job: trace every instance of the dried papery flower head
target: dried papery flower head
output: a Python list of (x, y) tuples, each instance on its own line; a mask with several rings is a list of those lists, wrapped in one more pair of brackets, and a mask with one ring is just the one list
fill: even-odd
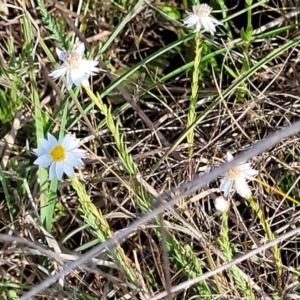
[(82, 64), (82, 59), (78, 53), (74, 51), (73, 52), (67, 53), (65, 60), (66, 61), (64, 61), (68, 69), (73, 70), (71, 69), (76, 69), (80, 68), (81, 62)]
[(228, 211), (229, 207), (229, 202), (225, 200), (221, 195), (220, 197), (218, 197), (214, 200), (214, 204), (216, 209), (219, 213), (226, 213)]
[[(219, 192), (224, 192), (224, 194), (225, 198), (229, 194), (231, 190), (236, 190), (242, 197), (246, 198), (251, 196), (251, 191), (246, 181), (246, 179), (252, 180), (254, 176), (258, 175), (258, 171), (251, 168), (251, 164), (249, 163), (245, 163), (238, 166), (234, 167), (229, 171), (227, 173), (223, 179), (221, 180), (221, 184), (219, 190)], [(229, 161), (233, 160), (233, 156), (228, 152), (227, 153), (227, 161)]]
[(50, 166), (49, 175), (49, 180), (56, 178), (60, 180), (65, 172), (69, 177), (75, 177), (73, 168), (78, 167), (84, 165), (82, 160), (85, 156), (86, 152), (85, 150), (78, 149), (79, 145), (79, 140), (75, 139), (72, 135), (68, 134), (64, 137), (58, 141), (54, 136), (49, 133), (47, 135), (48, 140), (44, 139), (40, 139), (41, 147), (33, 150), (37, 154), (38, 158), (33, 163), (42, 167), (46, 167)]
[(74, 83), (76, 86), (83, 85), (89, 87), (88, 76), (92, 75), (96, 75), (100, 69), (96, 67), (98, 65), (98, 61), (86, 60), (82, 58), (84, 53), (85, 48), (83, 43), (81, 43), (76, 50), (68, 52), (60, 50), (61, 49), (56, 48), (56, 52), (59, 58), (63, 63), (61, 66), (49, 73), (49, 76), (55, 79), (66, 75), (67, 83), (67, 88), (69, 91)]
[(184, 19), (183, 18), (183, 23), (189, 28), (195, 26), (195, 28), (194, 32), (199, 32), (203, 28), (202, 27), (212, 35), (214, 35), (216, 28), (217, 25), (221, 25), (223, 24), (219, 21), (209, 16), (212, 10), (212, 9), (209, 5), (205, 4), (197, 4), (192, 6), (192, 8), (193, 12), (190, 12), (186, 11), (186, 12), (188, 16)]

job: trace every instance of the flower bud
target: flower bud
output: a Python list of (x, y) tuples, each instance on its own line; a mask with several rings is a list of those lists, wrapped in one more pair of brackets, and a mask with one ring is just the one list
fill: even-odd
[(214, 204), (216, 209), (219, 213), (226, 213), (228, 211), (229, 207), (229, 202), (225, 200), (222, 196), (215, 198)]

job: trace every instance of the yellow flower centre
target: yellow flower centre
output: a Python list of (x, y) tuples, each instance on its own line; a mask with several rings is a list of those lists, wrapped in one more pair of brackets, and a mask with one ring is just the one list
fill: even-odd
[(54, 162), (58, 162), (63, 161), (66, 157), (66, 153), (65, 149), (62, 145), (58, 144), (60, 145), (56, 145), (49, 153), (49, 154)]
[(232, 180), (234, 180), (238, 178), (240, 176), (241, 172), (239, 168), (238, 167), (234, 167), (227, 173), (227, 177)]
[(69, 52), (66, 57), (65, 62), (65, 63), (69, 70), (74, 69), (79, 68), (79, 67), (81, 63), (81, 58), (79, 54), (73, 51), (74, 52)]

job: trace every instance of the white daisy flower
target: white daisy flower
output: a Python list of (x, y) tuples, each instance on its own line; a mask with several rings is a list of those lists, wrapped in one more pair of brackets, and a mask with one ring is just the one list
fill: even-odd
[(54, 136), (49, 133), (47, 135), (48, 140), (44, 139), (40, 139), (41, 147), (33, 150), (37, 154), (38, 158), (33, 163), (42, 167), (46, 167), (50, 166), (49, 175), (49, 180), (56, 178), (60, 181), (64, 172), (70, 177), (75, 177), (73, 167), (78, 167), (84, 165), (82, 160), (85, 156), (86, 151), (84, 150), (78, 149), (79, 145), (79, 140), (74, 138), (72, 135), (68, 134), (64, 137), (58, 141)]
[(193, 12), (189, 12), (187, 11), (185, 12), (189, 15), (184, 19), (183, 18), (183, 22), (188, 28), (194, 26), (195, 26), (195, 31), (193, 32), (200, 32), (200, 31), (202, 27), (207, 31), (209, 31), (211, 35), (215, 35), (214, 34), (216, 30), (215, 26), (220, 25), (222, 25), (222, 23), (215, 19), (209, 16), (213, 8), (206, 4), (197, 4), (192, 6)]
[(77, 87), (81, 84), (85, 86), (89, 86), (88, 76), (93, 75), (99, 72), (99, 68), (95, 66), (99, 63), (96, 61), (82, 59), (84, 53), (85, 47), (83, 43), (81, 43), (76, 50), (68, 52), (60, 50), (61, 49), (56, 48), (56, 52), (60, 60), (64, 63), (59, 67), (49, 73), (49, 76), (55, 79), (60, 77), (66, 75), (67, 83), (67, 88), (69, 91), (74, 83)]
[[(253, 169), (250, 167), (251, 163), (245, 163), (231, 169), (225, 176), (221, 181), (221, 186), (220, 184), (219, 192), (224, 192), (224, 196), (226, 197), (234, 187), (238, 193), (239, 194), (243, 197), (246, 198), (250, 196), (251, 196), (251, 191), (246, 181), (246, 179), (251, 179), (258, 174), (258, 171)], [(233, 156), (228, 152), (227, 153), (227, 159), (228, 163), (229, 161), (233, 160)]]

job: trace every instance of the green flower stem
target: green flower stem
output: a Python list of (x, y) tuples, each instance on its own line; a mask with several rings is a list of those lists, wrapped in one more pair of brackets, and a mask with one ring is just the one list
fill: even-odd
[[(80, 209), (83, 214), (85, 221), (92, 229), (95, 234), (102, 243), (113, 236), (113, 234), (109, 225), (99, 209), (97, 209), (86, 192), (84, 187), (79, 181), (77, 177), (71, 179), (72, 186), (77, 193), (79, 199), (80, 205)], [(137, 274), (137, 270), (132, 270), (132, 264), (127, 257), (120, 245), (115, 245), (115, 251), (113, 251), (113, 255), (120, 265), (131, 282), (135, 282), (137, 281), (134, 274)]]
[[(187, 127), (189, 128), (195, 122), (196, 118), (196, 111), (195, 113), (197, 100), (199, 85), (199, 70), (201, 59), (201, 49), (202, 51), (200, 37), (198, 33), (196, 33), (195, 36), (195, 42), (196, 44), (195, 49), (195, 53), (194, 68), (192, 77), (191, 96), (188, 114), (187, 119)], [(187, 139), (188, 143), (192, 145), (194, 141), (194, 132), (192, 129), (187, 135)], [(193, 152), (193, 146), (190, 146), (188, 150), (189, 154), (189, 156), (192, 156)]]
[[(223, 222), (222, 220), (222, 225), (221, 238), (219, 239), (219, 243), (226, 260), (228, 262), (232, 261), (232, 249), (230, 245), (229, 236), (228, 220), (228, 216), (227, 213), (223, 213), (222, 216)], [(240, 273), (240, 272), (239, 268), (235, 265), (229, 269), (232, 276), (236, 284), (238, 289), (245, 295), (245, 299), (254, 300), (256, 299), (254, 294), (251, 288), (244, 279)]]
[(111, 131), (118, 149), (118, 156), (130, 175), (136, 175), (137, 173), (137, 167), (133, 160), (132, 156), (128, 153), (128, 150), (125, 143), (124, 142), (124, 136), (120, 133), (118, 124), (114, 122), (114, 120), (111, 113), (111, 108), (108, 108), (102, 101), (102, 100), (99, 95), (97, 96), (95, 95), (89, 87), (84, 86), (85, 89), (87, 93), (92, 101), (100, 110), (104, 115), (107, 123), (107, 125), (110, 130)]
[[(218, 3), (221, 9), (222, 17), (223, 21), (225, 18), (226, 20), (228, 16), (225, 0), (217, 0)], [(227, 36), (229, 42), (230, 41), (234, 39), (230, 28), (229, 23), (227, 20), (223, 25), (225, 28), (227, 32)]]

